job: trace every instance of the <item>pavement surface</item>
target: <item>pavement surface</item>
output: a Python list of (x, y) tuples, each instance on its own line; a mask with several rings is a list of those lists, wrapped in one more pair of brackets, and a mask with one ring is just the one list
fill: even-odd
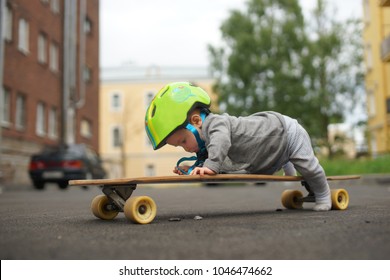
[(341, 260), (345, 259), (358, 260), (367, 260), (390, 259), (390, 181), (385, 178), (367, 177), (357, 181), (345, 181), (332, 183), (331, 188), (343, 187), (350, 193), (350, 207), (344, 211), (315, 212), (311, 210), (314, 204), (304, 204), (305, 210), (285, 210), (280, 203), (280, 195), (283, 190), (288, 188), (305, 190), (297, 183), (268, 183), (264, 185), (242, 184), (207, 187), (194, 185), (163, 187), (139, 187), (133, 195), (149, 195), (157, 202), (158, 212), (156, 219), (150, 225), (138, 225), (130, 223), (121, 212), (113, 221), (105, 221), (95, 218), (89, 209), (91, 200), (101, 192), (98, 187), (86, 189), (75, 187), (60, 191), (55, 185), (49, 186), (43, 191), (37, 191), (29, 187), (6, 187), (0, 195), (0, 259), (5, 260), (13, 259), (42, 260), (63, 259), (67, 260), (132, 259), (146, 260), (155, 259), (211, 260), (238, 259), (263, 259), (282, 260), (286, 259), (315, 260)]

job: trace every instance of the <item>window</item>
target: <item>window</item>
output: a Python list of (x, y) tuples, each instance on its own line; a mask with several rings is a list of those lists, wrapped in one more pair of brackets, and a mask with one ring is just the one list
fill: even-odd
[(374, 90), (370, 89), (367, 90), (368, 106), (368, 111), (369, 117), (374, 117), (376, 114), (376, 104), (375, 99)]
[(83, 119), (81, 122), (80, 129), (80, 133), (83, 137), (87, 138), (91, 138), (92, 136), (92, 126), (90, 121), (86, 119)]
[(387, 98), (386, 102), (387, 106), (387, 114), (390, 114), (390, 98)]
[(148, 91), (145, 96), (145, 104), (146, 108), (148, 108), (153, 99), (155, 94), (153, 93), (155, 92), (149, 91)]
[(120, 127), (114, 127), (112, 130), (112, 146), (115, 148), (117, 148), (122, 146), (122, 140), (121, 131)]
[(49, 115), (48, 132), (48, 136), (52, 139), (57, 139), (58, 135), (58, 131), (57, 114), (57, 109), (53, 107), (50, 110)]
[(145, 169), (145, 176), (150, 177), (150, 176), (154, 176), (156, 175), (155, 166), (152, 164), (148, 164)]
[(4, 39), (7, 41), (12, 41), (12, 28), (13, 16), (11, 8), (7, 5), (6, 7), (5, 14), (4, 22), (5, 26), (4, 31)]
[(51, 0), (50, 2), (51, 6), (50, 4), (51, 11), (55, 14), (57, 14), (61, 11), (60, 10), (59, 0)]
[(46, 134), (45, 127), (45, 106), (43, 102), (38, 102), (36, 112), (36, 134), (39, 136), (43, 136)]
[(367, 26), (369, 24), (371, 19), (370, 18), (371, 14), (370, 16), (370, 5), (369, 0), (364, 0), (363, 7), (364, 5), (364, 21)]
[(84, 24), (84, 33), (87, 34), (91, 34), (92, 28), (92, 24), (91, 20), (87, 17), (85, 17)]
[(2, 114), (2, 126), (7, 127), (10, 125), (11, 119), (10, 121), (11, 107), (11, 95), (9, 91), (5, 88), (3, 88), (3, 93), (2, 97), (3, 97), (1, 104), (3, 105), (3, 108), (0, 109)]
[(16, 129), (20, 130), (24, 130), (26, 126), (26, 99), (24, 95), (20, 94), (18, 94), (16, 101), (16, 114), (15, 119)]
[(50, 64), (49, 66), (51, 71), (56, 72), (57, 72), (59, 68), (58, 65), (59, 56), (58, 51), (58, 46), (56, 43), (52, 42), (50, 45), (49, 55), (50, 57)]
[(18, 30), (19, 31), (18, 36), (18, 49), (25, 54), (28, 54), (29, 52), (29, 25), (27, 21), (24, 19), (22, 17), (19, 21), (19, 25)]
[(91, 81), (91, 74), (92, 76), (91, 69), (87, 66), (85, 64), (83, 71), (83, 79), (85, 83), (86, 81), (86, 83)]
[[(152, 91), (148, 91), (145, 95), (144, 101), (145, 99), (145, 105), (146, 109), (148, 108), (154, 97), (155, 93)], [(145, 142), (147, 147), (152, 147), (152, 144), (149, 138), (146, 134), (145, 132)]]
[(151, 149), (152, 145), (152, 144), (147, 134), (146, 133), (145, 138), (146, 147), (150, 147)]
[(367, 71), (371, 71), (373, 67), (372, 50), (372, 48), (370, 44), (367, 44), (366, 47), (366, 63)]
[(113, 111), (120, 111), (122, 107), (122, 95), (120, 94), (121, 93), (115, 92), (111, 94), (111, 107)]
[(43, 64), (47, 62), (47, 53), (46, 48), (47, 42), (46, 35), (42, 33), (40, 33), (38, 37), (38, 62), (42, 63)]

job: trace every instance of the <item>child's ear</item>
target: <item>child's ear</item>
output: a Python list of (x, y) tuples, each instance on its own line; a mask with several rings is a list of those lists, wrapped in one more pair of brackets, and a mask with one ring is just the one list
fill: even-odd
[(199, 114), (193, 114), (190, 118), (190, 123), (195, 126), (200, 127), (202, 124), (202, 120)]

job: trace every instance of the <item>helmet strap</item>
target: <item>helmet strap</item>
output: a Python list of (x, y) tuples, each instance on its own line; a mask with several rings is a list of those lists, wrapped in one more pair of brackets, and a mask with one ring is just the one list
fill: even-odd
[[(194, 168), (198, 166), (203, 166), (204, 161), (207, 159), (208, 155), (207, 149), (206, 149), (204, 140), (202, 140), (198, 131), (192, 124), (188, 123), (186, 126), (186, 129), (193, 133), (195, 137), (198, 144), (199, 150), (196, 154), (196, 156), (190, 157), (185, 157), (180, 159), (177, 163), (177, 168), (184, 174), (189, 175)], [(188, 171), (185, 171), (179, 167), (180, 163), (184, 162), (182, 161), (195, 161), (195, 164), (190, 167)], [(207, 112), (203, 111), (201, 111), (200, 116), (202, 120), (203, 123), (207, 115)]]
[[(198, 146), (200, 150), (205, 147), (205, 143), (201, 138), (199, 133), (196, 127), (195, 128), (192, 124), (188, 123), (185, 128), (191, 132), (192, 132), (195, 137), (198, 144)], [(206, 116), (206, 112), (202, 111), (201, 110), (200, 115), (202, 122), (204, 122), (207, 115)]]

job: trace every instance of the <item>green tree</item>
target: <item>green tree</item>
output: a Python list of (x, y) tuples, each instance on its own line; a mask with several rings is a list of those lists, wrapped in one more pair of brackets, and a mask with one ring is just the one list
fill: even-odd
[(264, 110), (274, 110), (298, 119), (308, 130), (315, 143), (328, 147), (331, 152), (327, 131), (327, 127), (330, 123), (341, 121), (346, 108), (353, 105), (356, 89), (363, 82), (361, 68), (362, 56), (359, 27), (356, 22), (338, 23), (327, 15), (325, 1), (317, 0), (317, 6), (313, 13), (313, 21), (305, 21), (298, 0), (248, 0), (245, 11), (232, 11), (229, 17), (221, 24), (221, 29), (224, 45), (220, 47), (209, 46), (211, 64), (216, 82), (214, 89), (219, 95), (220, 109), (234, 115), (245, 115)]
[[(309, 104), (311, 119), (306, 125), (311, 133), (317, 141), (317, 145), (324, 146), (328, 149), (330, 158), (333, 154), (332, 144), (328, 140), (328, 125), (334, 123), (343, 122), (347, 114), (352, 114), (354, 108), (362, 106), (363, 98), (363, 68), (362, 25), (359, 20), (350, 19), (345, 22), (337, 22), (334, 17), (334, 13), (332, 13), (327, 9), (326, 2), (322, 0), (317, 0), (317, 6), (313, 12), (312, 17), (307, 26), (307, 32), (309, 39), (308, 47), (309, 51), (302, 60), (305, 74), (305, 86), (307, 89), (307, 100)], [(357, 119), (357, 123), (362, 120)]]
[(305, 97), (305, 90), (303, 84), (300, 62), (302, 49), (305, 44), (304, 21), (300, 6), (297, 0), (252, 0), (247, 3), (247, 10), (243, 12), (239, 11), (232, 11), (229, 18), (221, 25), (222, 37), (225, 43), (225, 47), (217, 47), (209, 46), (212, 66), (217, 82), (214, 89), (219, 93), (221, 109), (235, 115), (246, 115), (263, 110), (271, 110), (280, 111), (297, 117), (302, 110), (299, 102)]

